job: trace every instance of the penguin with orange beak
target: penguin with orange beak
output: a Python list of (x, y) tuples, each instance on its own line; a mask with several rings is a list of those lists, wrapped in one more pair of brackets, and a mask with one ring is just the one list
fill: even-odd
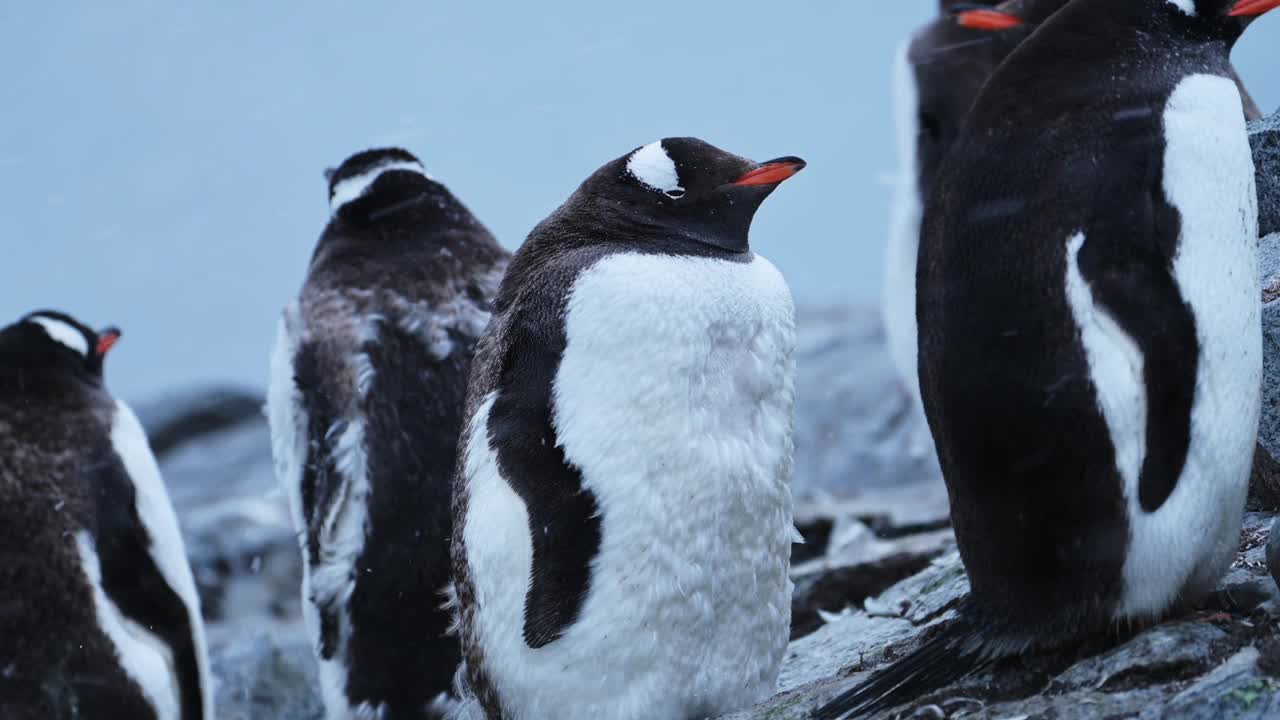
[(208, 720), (213, 717), (206, 645), (197, 592), (174, 511), (142, 427), (128, 406), (111, 396), (103, 381), (103, 360), (122, 335), (116, 327), (96, 331), (63, 312), (34, 311), (0, 331), (0, 716), (15, 720), (78, 717)]
[(1238, 543), (1260, 409), (1262, 339), (1258, 298), (1257, 197), (1242, 100), (1231, 71), (1228, 53), (1254, 18), (1280, 5), (1280, 0), (1073, 0), (1042, 23), (997, 69), (978, 96), (936, 180), (921, 232), (918, 303), (921, 394), (950, 497), (953, 525), (971, 589), (952, 620), (925, 634), (922, 643), (817, 711), (824, 720), (892, 708), (948, 685), (985, 665), (1025, 653), (1072, 647), (1115, 626), (1155, 622), (1205, 597), (1229, 567)]

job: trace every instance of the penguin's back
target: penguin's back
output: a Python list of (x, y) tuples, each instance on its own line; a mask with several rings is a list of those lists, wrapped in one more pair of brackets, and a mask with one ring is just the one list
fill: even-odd
[(113, 434), (132, 438), (136, 423), (130, 411), (101, 393), (54, 393), (35, 402), (20, 395), (0, 405), (0, 555), (0, 587), (19, 589), (8, 597), (15, 605), (0, 614), (0, 660), (9, 671), (0, 681), (0, 716), (22, 719), (71, 716), (159, 718), (196, 717), (209, 712), (204, 638), (192, 579), (163, 486), (150, 487), (150, 477), (138, 482), (130, 476), (140, 463), (126, 447), (113, 442)]

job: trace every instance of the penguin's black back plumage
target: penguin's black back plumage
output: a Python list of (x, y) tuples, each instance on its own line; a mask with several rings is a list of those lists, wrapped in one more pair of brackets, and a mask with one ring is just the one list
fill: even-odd
[[(949, 491), (952, 520), (972, 590), (955, 621), (929, 634), (917, 649), (835, 699), (816, 714), (820, 719), (874, 713), (948, 684), (988, 662), (1031, 650), (1058, 647), (1104, 631), (1119, 618), (1148, 619), (1205, 589), (1188, 584), (1172, 590), (1170, 603), (1133, 612), (1129, 557), (1134, 541), (1134, 525), (1162, 508), (1177, 487), (1189, 457), (1201, 342), (1194, 313), (1174, 273), (1184, 219), (1170, 198), (1166, 167), (1166, 107), (1183, 79), (1194, 74), (1233, 80), (1227, 53), (1241, 31), (1220, 1), (1217, 15), (1189, 15), (1168, 0), (1074, 0), (1051, 17), (1008, 57), (984, 87), (941, 169), (924, 220), (917, 285), (922, 396)], [(1123, 404), (1141, 410), (1142, 433), (1134, 440), (1107, 423), (1116, 392), (1104, 397), (1081, 333), (1079, 287), (1086, 292), (1117, 358), (1135, 348), (1142, 399)], [(1136, 481), (1131, 500), (1121, 468), (1132, 463)], [(1189, 547), (1166, 545), (1169, 553), (1190, 553), (1200, 539), (1190, 530)], [(1230, 518), (1237, 508), (1201, 507), (1200, 512)], [(1139, 446), (1138, 462), (1119, 455)], [(1235, 545), (1227, 526), (1223, 547)]]
[[(473, 345), (488, 319), (490, 302), (509, 255), (446, 187), (425, 175), (414, 157), (398, 148), (356, 154), (329, 176), (334, 213), (317, 245), (297, 306), (285, 312), (293, 346), (288, 382), (296, 389), (296, 416), (305, 435), (298, 487), (312, 597), (318, 617), (316, 647), (322, 662), (341, 668), (326, 690), (326, 703), (381, 708), (385, 718), (437, 717), (443, 710), (431, 703), (448, 690), (460, 658), (457, 639), (448, 634), (450, 619), (444, 592), (449, 583), (451, 478)], [(342, 574), (322, 581), (317, 570), (329, 567)], [(349, 194), (344, 183), (364, 183)], [(342, 531), (352, 521), (362, 526)]]
[[(102, 355), (94, 350), (94, 333), (63, 313), (40, 311), (0, 331), (0, 581), (5, 603), (0, 614), (0, 717), (17, 720), (71, 717), (96, 718), (156, 718), (157, 708), (130, 671), (130, 648), (119, 645), (113, 628), (124, 619), (154, 635), (171, 653), (171, 673), (179, 718), (204, 718), (205, 693), (196, 616), (153, 557), (154, 545), (178, 540), (156, 534), (139, 513), (139, 491), (112, 439), (112, 428), (122, 410), (102, 386)], [(86, 356), (81, 356), (47, 336), (33, 317), (83, 332)], [(182, 557), (182, 546), (165, 550)]]

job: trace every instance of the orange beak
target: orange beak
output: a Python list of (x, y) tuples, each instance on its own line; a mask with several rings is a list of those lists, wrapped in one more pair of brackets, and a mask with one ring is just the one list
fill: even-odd
[(974, 9), (961, 12), (956, 15), (957, 22), (960, 26), (972, 29), (987, 31), (1003, 31), (1025, 24), (1022, 19), (1014, 15), (991, 9)]
[(114, 346), (121, 336), (121, 332), (118, 328), (110, 327), (99, 331), (95, 350), (97, 355), (104, 356)]
[(1238, 0), (1229, 13), (1230, 16), (1259, 16), (1280, 6), (1280, 0)]
[(730, 184), (736, 186), (745, 186), (768, 185), (780, 183), (791, 177), (806, 167), (806, 162), (798, 158), (789, 156), (768, 161), (749, 171)]

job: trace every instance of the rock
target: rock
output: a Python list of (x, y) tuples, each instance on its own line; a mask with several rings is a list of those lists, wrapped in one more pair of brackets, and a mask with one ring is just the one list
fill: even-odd
[(215, 677), (215, 700), (217, 717), (221, 720), (319, 720), (323, 715), (323, 705), (318, 693), (317, 669), (312, 651), (299, 623), (276, 623), (259, 618), (242, 619), (232, 623), (214, 623), (208, 629), (212, 673)]
[(158, 458), (184, 443), (261, 416), (264, 398), (262, 393), (236, 388), (194, 388), (181, 392), (171, 393), (152, 400), (136, 408), (139, 419), (146, 430), (151, 447)]
[[(189, 559), (200, 591), (204, 615), (210, 620), (264, 615), (280, 618), (300, 618), (301, 559), (285, 500), (275, 481), (267, 423), (261, 413), (213, 412), (209, 408), (232, 408), (245, 405), (217, 389), (205, 395), (195, 391), (175, 395), (193, 410), (178, 408), (150, 410), (147, 417), (169, 419), (149, 427), (188, 428), (171, 435), (176, 441), (158, 461), (179, 518)], [(203, 416), (208, 422), (189, 420)]]
[[(1247, 507), (1250, 511), (1280, 511), (1280, 465), (1259, 441), (1255, 448), (1252, 470), (1251, 471)], [(1264, 403), (1263, 415), (1267, 415), (1267, 409)], [(1264, 389), (1264, 402), (1268, 392)]]
[[(1127, 636), (1100, 640), (1069, 652), (1040, 654), (1007, 660), (906, 706), (879, 714), (878, 718), (906, 717), (1073, 718), (1120, 717), (1250, 718), (1271, 717), (1280, 709), (1280, 634), (1280, 591), (1266, 574), (1267, 530), (1276, 517), (1266, 513), (1247, 514), (1236, 559), (1203, 610), (1186, 613)], [(837, 617), (814, 632), (791, 643), (779, 683), (779, 694), (753, 709), (727, 716), (736, 720), (808, 717), (813, 710), (913, 647), (925, 629), (952, 617), (952, 607), (969, 590), (957, 552), (931, 561), (928, 568), (864, 602), (864, 607)]]
[(1053, 693), (1085, 688), (1112, 692), (1116, 690), (1144, 686), (1153, 678), (1196, 677), (1208, 667), (1213, 655), (1212, 646), (1226, 637), (1226, 632), (1210, 624), (1186, 622), (1171, 622), (1152, 628), (1109, 652), (1082, 660), (1069, 668), (1055, 679), (1049, 691)]
[(1248, 127), (1254, 159), (1259, 200), (1260, 235), (1266, 235), (1280, 231), (1280, 112), (1251, 123)]
[(872, 308), (803, 308), (798, 315), (796, 455), (793, 492), (798, 500), (855, 497), (874, 489), (896, 491), (916, 484), (927, 487), (945, 502), (945, 492), (924, 418), (900, 386), (884, 343), (879, 313)]
[(1277, 585), (1280, 586), (1280, 531), (1280, 518), (1272, 523), (1269, 529), (1269, 537), (1266, 546), (1266, 565), (1272, 578)]
[(891, 538), (880, 537), (859, 520), (845, 519), (832, 534), (827, 551), (822, 557), (799, 563), (793, 562), (791, 574), (795, 584), (792, 602), (792, 639), (800, 638), (822, 626), (822, 615), (838, 613), (850, 604), (859, 604), (865, 599), (879, 594), (899, 581), (927, 567), (932, 560), (954, 544), (954, 537), (949, 528)]
[(1177, 718), (1189, 720), (1216, 720), (1228, 718), (1272, 718), (1280, 716), (1280, 681), (1260, 674), (1257, 667), (1258, 650), (1247, 646), (1233, 655), (1223, 664), (1172, 698), (1164, 707), (1146, 709), (1141, 715), (1142, 720), (1154, 720), (1158, 718)]
[(1260, 242), (1261, 254), (1260, 273), (1262, 309), (1263, 349), (1263, 375), (1262, 402), (1258, 441), (1250, 483), (1250, 508), (1257, 510), (1280, 510), (1280, 444), (1280, 301), (1280, 236), (1280, 232), (1263, 238)]

